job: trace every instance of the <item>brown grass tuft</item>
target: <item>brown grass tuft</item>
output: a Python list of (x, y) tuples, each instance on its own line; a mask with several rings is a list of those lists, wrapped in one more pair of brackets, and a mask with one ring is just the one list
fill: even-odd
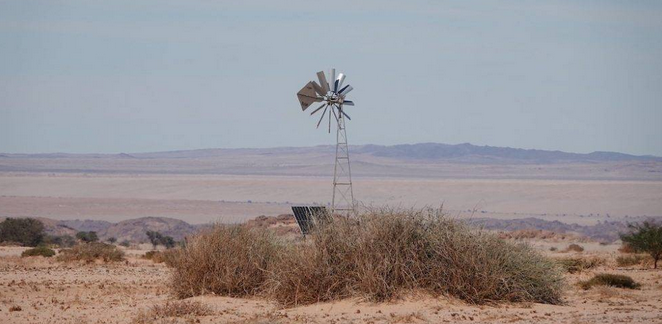
[(70, 262), (71, 261), (84, 261), (89, 263), (97, 260), (101, 260), (105, 262), (109, 262), (124, 261), (124, 252), (118, 249), (115, 245), (97, 242), (93, 242), (91, 243), (80, 244), (68, 249), (61, 250), (57, 258), (60, 261)]
[(571, 252), (569, 251), (576, 252), (583, 252), (584, 250), (585, 249), (581, 246), (573, 243), (574, 244), (571, 244), (563, 251), (567, 252)]
[(577, 273), (598, 267), (606, 264), (606, 259), (598, 257), (573, 257), (569, 258), (565, 258), (555, 259), (555, 261), (560, 267), (564, 269), (569, 273)]
[(188, 240), (184, 248), (175, 251), (169, 263), (174, 269), (172, 280), (172, 291), (179, 299), (208, 293), (237, 297), (257, 294), (266, 280), (268, 269), (279, 251), (280, 247), (270, 233), (263, 229), (250, 229), (240, 225), (217, 225)]
[(263, 231), (247, 229), (241, 226), (219, 226), (191, 240), (187, 246), (179, 252), (174, 263), (173, 290), (176, 296), (185, 297), (209, 292), (232, 296), (261, 295), (273, 299), (286, 306), (292, 306), (359, 296), (371, 301), (383, 301), (399, 297), (407, 291), (420, 290), (436, 295), (446, 294), (458, 297), (472, 303), (482, 303), (494, 301), (530, 301), (546, 303), (560, 303), (562, 277), (555, 264), (527, 246), (509, 243), (487, 232), (474, 230), (447, 218), (438, 210), (427, 209), (420, 211), (376, 211), (353, 218), (336, 218), (316, 230), (305, 243), (278, 241)]
[(635, 282), (631, 277), (623, 275), (611, 274), (603, 273), (605, 274), (598, 274), (589, 280), (579, 282), (578, 284), (582, 289), (587, 290), (595, 286), (608, 286), (620, 288), (637, 289), (641, 286), (640, 284)]

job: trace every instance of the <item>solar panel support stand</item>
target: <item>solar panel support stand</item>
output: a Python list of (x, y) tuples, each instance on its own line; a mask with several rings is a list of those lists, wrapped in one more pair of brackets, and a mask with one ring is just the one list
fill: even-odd
[(333, 192), (331, 210), (332, 214), (338, 213), (345, 215), (355, 214), (355, 203), (353, 193), (350, 162), (346, 131), (345, 126), (345, 118), (342, 112), (342, 105), (338, 108), (340, 112), (337, 118), (337, 138), (335, 160), (334, 171)]

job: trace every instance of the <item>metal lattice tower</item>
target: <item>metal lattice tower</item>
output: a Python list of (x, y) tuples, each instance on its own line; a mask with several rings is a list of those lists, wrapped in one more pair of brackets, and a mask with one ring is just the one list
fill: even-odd
[(335, 156), (333, 190), (332, 203), (332, 213), (338, 213), (347, 215), (355, 213), (355, 204), (352, 185), (350, 161), (345, 124), (345, 118), (352, 120), (344, 111), (344, 106), (355, 106), (352, 101), (346, 99), (346, 95), (354, 88), (350, 85), (342, 86), (346, 76), (340, 72), (336, 78), (336, 70), (332, 68), (329, 72), (329, 83), (323, 71), (317, 73), (319, 84), (314, 81), (308, 82), (297, 94), (301, 107), (304, 111), (312, 104), (316, 102), (322, 102), (321, 106), (311, 112), (311, 116), (320, 110), (324, 109), (316, 127), (319, 127), (325, 116), (328, 110), (328, 129), (330, 134), (331, 128), (332, 114), (337, 123), (336, 152)]
[(351, 175), (351, 170), (348, 144), (345, 125), (345, 120), (342, 112), (337, 119), (337, 137), (334, 172), (333, 190), (332, 207), (332, 213), (337, 212), (343, 214), (355, 213), (355, 208)]

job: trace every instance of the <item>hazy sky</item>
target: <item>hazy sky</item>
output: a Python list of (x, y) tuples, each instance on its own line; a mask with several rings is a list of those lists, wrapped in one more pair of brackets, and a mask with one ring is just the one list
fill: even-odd
[(335, 137), (315, 128), (316, 119), (301, 111), (295, 93), (320, 70), (336, 67), (356, 89), (350, 95), (357, 105), (349, 108), (348, 138), (351, 144), (393, 144), (423, 142), (462, 143), (585, 152), (598, 150), (662, 156), (662, 1), (359, 1), (219, 1), (114, 0), (110, 1), (0, 0), (0, 152), (133, 152), (222, 147), (306, 146), (335, 143)]

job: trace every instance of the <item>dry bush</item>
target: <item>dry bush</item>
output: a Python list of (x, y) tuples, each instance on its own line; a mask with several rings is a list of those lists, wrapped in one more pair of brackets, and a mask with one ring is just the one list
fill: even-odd
[(565, 252), (571, 252), (569, 251), (578, 252), (583, 252), (584, 250), (585, 249), (581, 246), (577, 244), (570, 244), (565, 250)]
[(608, 274), (598, 274), (589, 280), (579, 282), (578, 284), (582, 289), (587, 290), (595, 286), (608, 286), (620, 288), (637, 289), (641, 286), (640, 284), (635, 282), (631, 277), (623, 275), (612, 274)]
[(531, 301), (558, 303), (560, 299), (561, 276), (552, 263), (527, 246), (509, 243), (487, 232), (471, 230), (466, 226), (445, 217), (440, 210), (427, 209), (419, 211), (375, 211), (353, 219), (337, 218), (311, 235), (311, 244), (297, 247), (277, 264), (270, 279), (270, 295), (284, 305), (306, 304), (358, 295), (372, 301), (383, 301), (399, 296), (402, 292), (413, 289), (420, 289), (435, 294), (449, 294), (473, 303), (504, 300), (513, 301)]
[(637, 253), (636, 252), (631, 246), (624, 242), (618, 250), (619, 252), (627, 254), (633, 253)]
[(271, 234), (263, 229), (252, 229), (239, 225), (217, 225), (188, 240), (184, 248), (175, 251), (167, 264), (173, 267), (172, 284), (172, 291), (179, 299), (207, 293), (238, 297), (256, 294), (265, 282), (269, 267), (281, 248)]
[(446, 294), (458, 297), (472, 303), (482, 303), (494, 301), (526, 301), (558, 304), (561, 300), (562, 275), (555, 264), (527, 246), (507, 242), (487, 232), (472, 230), (464, 225), (448, 219), (438, 210), (417, 211), (376, 211), (354, 218), (336, 218), (316, 230), (305, 243), (281, 242), (263, 231), (237, 226), (219, 226), (192, 239), (174, 258), (173, 292), (181, 298), (210, 292), (232, 296), (261, 295), (273, 299), (286, 306), (299, 305), (359, 296), (372, 301), (384, 301), (397, 297), (410, 290), (422, 290), (435, 295)]
[(587, 270), (595, 268), (606, 264), (606, 260), (604, 258), (596, 257), (591, 257), (587, 258), (581, 257), (572, 257), (570, 258), (564, 258), (556, 259), (555, 262), (569, 273), (578, 273)]
[[(200, 316), (205, 316), (212, 315), (213, 313), (212, 309), (202, 303), (195, 301), (179, 301), (169, 302), (169, 301), (162, 305), (155, 305), (148, 310), (140, 313), (134, 318), (133, 323), (136, 324), (168, 323), (177, 323), (176, 318), (186, 318), (191, 319)], [(168, 321), (168, 319), (173, 319), (172, 321)]]
[(55, 255), (56, 253), (55, 251), (47, 247), (43, 246), (40, 246), (26, 250), (22, 252), (21, 257), (41, 256), (46, 257), (51, 257)]
[(93, 262), (97, 260), (101, 260), (105, 262), (109, 262), (124, 261), (124, 252), (120, 250), (114, 245), (97, 242), (93, 242), (91, 243), (79, 244), (70, 249), (61, 250), (58, 256), (58, 261), (78, 261)]
[(631, 255), (618, 256), (616, 259), (617, 266), (622, 267), (627, 267), (637, 265), (639, 265), (643, 263), (649, 263), (649, 260), (652, 264), (652, 258), (646, 255), (635, 254)]

